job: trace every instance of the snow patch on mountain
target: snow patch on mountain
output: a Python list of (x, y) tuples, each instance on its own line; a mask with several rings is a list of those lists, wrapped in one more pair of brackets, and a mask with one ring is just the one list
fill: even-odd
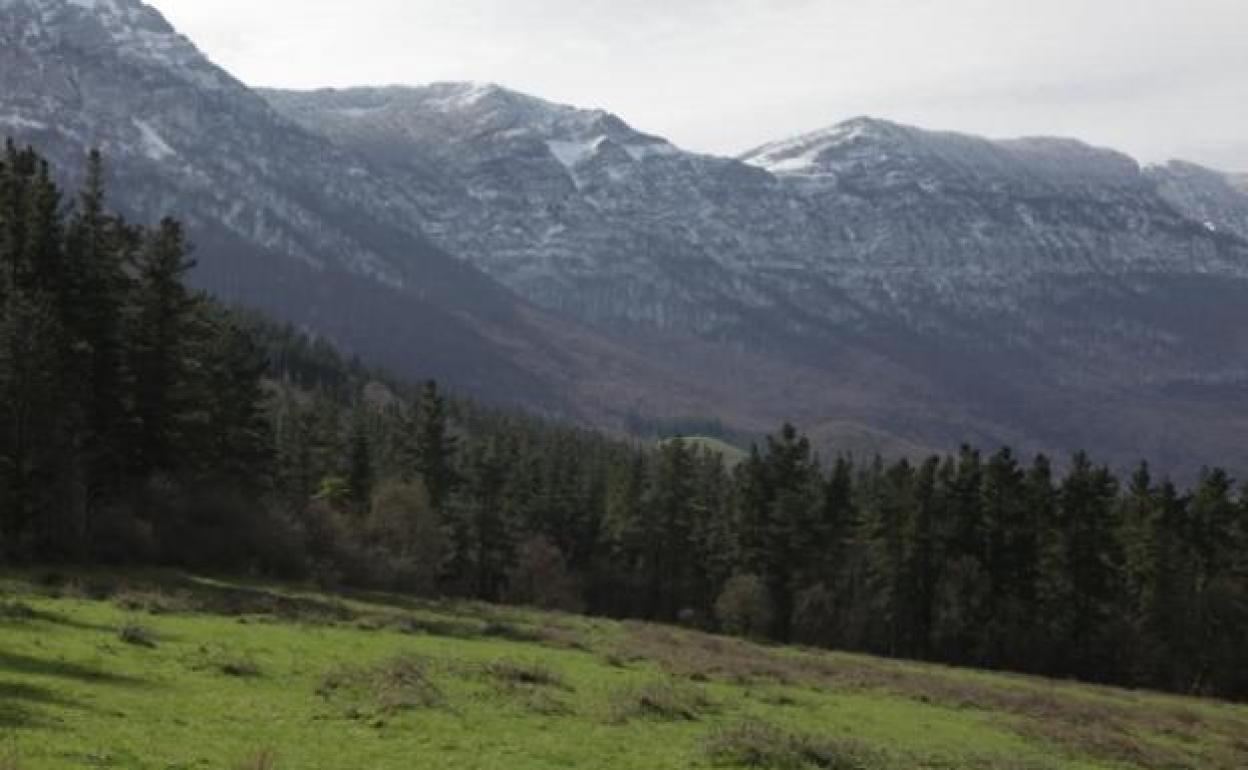
[(548, 140), (546, 145), (554, 156), (565, 168), (572, 170), (597, 154), (603, 142), (607, 141), (605, 137), (601, 136), (587, 141), (570, 141)]
[(41, 121), (30, 119), (18, 114), (12, 114), (8, 115), (0, 115), (0, 125), (6, 125), (12, 128), (39, 131), (45, 130), (48, 128), (47, 124)]
[(144, 154), (152, 160), (158, 162), (166, 160), (177, 155), (175, 151), (154, 127), (149, 122), (134, 118), (133, 123), (140, 132), (141, 147)]

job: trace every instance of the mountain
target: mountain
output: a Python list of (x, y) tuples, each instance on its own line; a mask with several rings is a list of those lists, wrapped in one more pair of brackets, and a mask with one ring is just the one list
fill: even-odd
[(790, 414), (827, 432), (829, 445), (853, 438), (864, 426), (923, 446), (973, 438), (1059, 451), (1090, 445), (1123, 460), (1148, 454), (1171, 467), (1221, 455), (1248, 464), (1238, 438), (1248, 401), (1244, 337), (1232, 331), (1248, 321), (1248, 199), (1217, 173), (1186, 164), (1144, 169), (1126, 155), (1070, 140), (1043, 138), (996, 141), (861, 118), (754, 150), (732, 160), (685, 152), (604, 112), (557, 105), (487, 84), (441, 84), (427, 87), (263, 93), (277, 109), (301, 125), (395, 170), (412, 190), (437, 177), (447, 186), (426, 200), (432, 238), (539, 305), (615, 332), (677, 333), (754, 352), (777, 377), (787, 366), (810, 374), (788, 392), (766, 387), (758, 398), (789, 398)]
[(199, 286), (328, 336), (352, 351), (412, 374), (433, 375), (475, 393), (560, 412), (571, 408), (563, 382), (577, 373), (574, 355), (551, 341), (552, 334), (577, 336), (474, 269), (444, 252), (420, 230), (424, 217), (418, 197), (360, 159), (279, 115), (266, 101), (203, 56), (153, 8), (135, 0), (0, 0), (0, 133), (34, 144), (61, 170), (81, 169), (86, 148), (99, 147), (105, 154), (116, 206), (129, 216), (148, 221), (170, 213), (184, 220), (196, 245), (199, 265), (194, 277)]
[(1081, 446), (1122, 463), (1148, 455), (1167, 469), (1188, 470), (1207, 462), (1248, 465), (1248, 340), (1236, 332), (1248, 322), (1248, 197), (1223, 175), (1181, 163), (1146, 169), (1119, 153), (1057, 138), (994, 141), (861, 118), (728, 159), (687, 152), (606, 112), (563, 106), (485, 83), (291, 93), (250, 89), (210, 62), (152, 8), (135, 0), (0, 0), (0, 132), (37, 145), (62, 168), (78, 168), (84, 148), (96, 144), (107, 153), (119, 208), (145, 220), (170, 212), (186, 220), (199, 252), (198, 284), (329, 337), (347, 349), (410, 374), (432, 374), (473, 394), (615, 429), (723, 422), (728, 430), (754, 434), (787, 419), (807, 427), (826, 451), (913, 453), (965, 441), (1063, 453)]

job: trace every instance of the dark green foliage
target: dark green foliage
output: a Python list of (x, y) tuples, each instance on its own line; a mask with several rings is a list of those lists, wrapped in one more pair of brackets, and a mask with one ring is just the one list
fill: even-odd
[(7, 146), (0, 164), (0, 457), (0, 529), (5, 555), (15, 559), (151, 560), (158, 544), (172, 546), (176, 532), (194, 540), (206, 530), (227, 528), (237, 533), (238, 521), (204, 520), (152, 503), (150, 492), (167, 501), (192, 486), (255, 492), (254, 481), (266, 475), (271, 442), (259, 382), (264, 369), (251, 344), (210, 301), (192, 294), (182, 282), (191, 266), (180, 224), (166, 219), (154, 231), (132, 226), (105, 211), (103, 164), (98, 152), (89, 156), (85, 187), (73, 212), (62, 212), (47, 167), (34, 153)]

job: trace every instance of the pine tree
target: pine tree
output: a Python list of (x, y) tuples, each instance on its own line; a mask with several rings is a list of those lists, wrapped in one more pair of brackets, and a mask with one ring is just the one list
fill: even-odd
[(345, 476), (348, 500), (355, 514), (362, 516), (367, 515), (371, 501), (375, 479), (373, 469), (372, 456), (366, 421), (367, 417), (363, 410), (357, 407), (357, 411), (352, 421), (351, 430), (348, 444), (349, 448), (348, 463)]
[[(187, 249), (181, 227), (177, 222), (166, 218), (157, 230), (149, 234), (139, 255), (133, 297), (133, 321), (129, 336), (129, 373), (133, 380), (134, 395), (132, 411), (135, 424), (133, 474), (142, 479), (157, 470), (173, 470), (191, 463), (187, 421), (194, 400), (204, 394), (195, 393), (191, 370), (193, 325), (198, 304), (183, 283), (194, 263), (187, 258)], [(213, 425), (218, 431), (225, 426)]]
[(430, 497), (430, 501), (435, 510), (444, 511), (449, 498), (459, 480), (454, 465), (458, 441), (450, 432), (445, 400), (440, 394), (435, 382), (430, 381), (425, 384), (415, 411), (416, 421), (413, 445), (415, 468), (423, 481)]
[(71, 277), (65, 289), (72, 292), (73, 315), (66, 319), (69, 333), (82, 348), (84, 364), (77, 387), (84, 404), (85, 420), (84, 444), (88, 498), (88, 515), (113, 500), (125, 485), (127, 466), (127, 436), (131, 422), (126, 407), (126, 373), (123, 367), (124, 355), (123, 311), (131, 286), (125, 269), (139, 243), (136, 232), (105, 212), (103, 156), (97, 151), (90, 152), (85, 183), (77, 210), (69, 223), (66, 239), (66, 271)]

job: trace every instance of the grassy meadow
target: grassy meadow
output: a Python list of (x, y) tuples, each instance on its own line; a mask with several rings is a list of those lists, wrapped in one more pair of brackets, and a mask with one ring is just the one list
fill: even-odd
[(471, 604), (427, 602), (394, 595), (332, 594), (167, 573), (7, 574), (0, 587), (0, 770), (107, 767), (134, 770), (246, 769), (571, 768), (637, 769), (700, 768), (1207, 768), (1226, 770), (1248, 767), (1248, 708), (1213, 702), (812, 651), (764, 646), (677, 629)]

